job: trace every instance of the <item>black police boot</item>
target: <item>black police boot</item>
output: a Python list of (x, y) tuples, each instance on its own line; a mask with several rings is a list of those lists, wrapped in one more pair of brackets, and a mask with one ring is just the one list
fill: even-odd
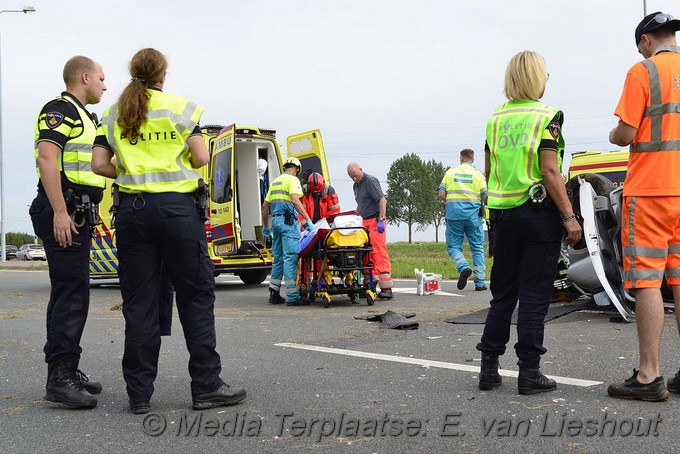
[(95, 381), (91, 381), (88, 376), (79, 369), (77, 369), (76, 372), (77, 377), (80, 379), (81, 383), (87, 392), (88, 391), (91, 395), (97, 394), (101, 392), (103, 388), (100, 382)]
[(479, 379), (479, 390), (490, 390), (502, 384), (502, 378), (498, 372), (499, 366), (499, 355), (486, 354), (482, 353), (481, 368)]
[(270, 294), (268, 302), (270, 304), (281, 304), (285, 303), (285, 299), (280, 295), (279, 291), (277, 291), (271, 288), (269, 288), (269, 290)]
[(246, 390), (239, 386), (231, 386), (227, 384), (223, 384), (220, 388), (210, 393), (205, 393), (193, 396), (193, 410), (200, 410), (222, 406), (227, 406), (237, 404), (246, 398)]
[(519, 360), (517, 364), (520, 366), (518, 381), (518, 388), (519, 394), (528, 395), (552, 391), (556, 389), (556, 384), (555, 380), (550, 379), (541, 373), (539, 369), (540, 358), (525, 360)]
[(46, 392), (44, 399), (48, 401), (61, 403), (70, 407), (77, 408), (95, 408), (98, 400), (85, 390), (81, 381), (77, 374), (77, 359), (72, 359), (49, 365)]

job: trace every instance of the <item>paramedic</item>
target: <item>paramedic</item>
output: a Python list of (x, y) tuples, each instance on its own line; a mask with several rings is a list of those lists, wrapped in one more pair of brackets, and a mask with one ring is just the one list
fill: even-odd
[(492, 297), (482, 337), (477, 349), (483, 353), (478, 388), (488, 391), (502, 383), (498, 370), (498, 357), (503, 355), (510, 337), (511, 316), (519, 301), (517, 332), (518, 340), (514, 347), (519, 361), (518, 391), (521, 395), (553, 391), (557, 384), (539, 371), (540, 357), (547, 351), (544, 347), (544, 322), (553, 291), (563, 231), (566, 228), (566, 243), (573, 244), (581, 238), (581, 228), (574, 215), (560, 170), (564, 146), (561, 130), (563, 121), (563, 112), (537, 101), (543, 96), (549, 75), (543, 57), (533, 51), (523, 51), (512, 57), (505, 73), (504, 92), (509, 101), (500, 105), (487, 123), (485, 172), (487, 177), (489, 216), (493, 232), (495, 253), (490, 282)]
[(303, 196), (301, 201), (306, 211), (314, 223), (329, 216), (340, 212), (340, 205), (338, 200), (338, 196), (334, 188), (330, 184), (326, 184), (322, 175), (315, 172), (309, 175), (307, 184), (303, 185)]
[(379, 181), (376, 177), (365, 173), (361, 167), (355, 162), (348, 164), (347, 171), (348, 175), (354, 182), (353, 187), (359, 215), (363, 218), (363, 225), (368, 229), (370, 241), (373, 249), (370, 256), (374, 266), (373, 274), (378, 276), (380, 291), (377, 296), (380, 300), (393, 298), (392, 287), (391, 267), (386, 240), (386, 210), (387, 202)]
[(635, 40), (638, 51), (646, 59), (634, 65), (628, 72), (620, 100), (614, 113), (620, 120), (609, 136), (610, 142), (620, 146), (630, 145), (630, 154), (623, 192), (622, 223), (621, 237), (623, 250), (624, 288), (635, 289), (635, 311), (640, 353), (639, 371), (634, 369), (633, 376), (622, 383), (609, 385), (608, 394), (616, 398), (661, 401), (669, 397), (668, 391), (680, 394), (680, 372), (665, 384), (659, 368), (659, 351), (664, 322), (664, 310), (660, 287), (665, 276), (674, 298), (676, 322), (680, 330), (680, 180), (677, 174), (680, 167), (680, 66), (680, 49), (676, 41), (676, 31), (680, 29), (680, 21), (667, 14), (656, 12), (645, 16), (635, 30)]
[[(273, 237), (272, 244), (273, 261), (269, 289), (270, 293), (269, 304), (279, 304), (285, 301), (280, 295), (282, 277), (285, 282), (286, 302), (289, 306), (309, 305), (309, 300), (301, 298), (297, 278), (300, 231), (298, 213), (304, 218), (306, 229), (311, 232), (313, 224), (300, 200), (302, 190), (298, 176), (302, 169), (300, 161), (296, 158), (288, 158), (284, 163), (283, 168), (284, 172), (272, 181), (262, 207), (263, 229), (263, 235), (267, 237)], [(269, 224), (270, 206), (272, 219), (270, 229)]]
[[(198, 125), (203, 109), (181, 97), (163, 92), (167, 66), (166, 56), (154, 49), (148, 48), (138, 51), (132, 58), (129, 67), (132, 78), (116, 104), (106, 109), (95, 140), (92, 167), (96, 173), (115, 179), (120, 189), (120, 203), (116, 225), (120, 283), (126, 327), (122, 367), (132, 414), (149, 413), (157, 370), (161, 338), (159, 312), (161, 281), (164, 269), (169, 273), (176, 292), (176, 303), (188, 350), (193, 408), (197, 410), (235, 404), (246, 398), (246, 391), (242, 388), (225, 384), (220, 377), (221, 361), (217, 352), (214, 313), (215, 292), (214, 266), (208, 254), (204, 226), (194, 203), (194, 195), (200, 188), (199, 175), (195, 170), (209, 162), (209, 154)], [(117, 165), (111, 161), (115, 154)]]
[[(487, 289), (485, 284), (486, 272), (484, 253), (484, 231), (482, 223), (483, 203), (486, 196), (486, 181), (484, 175), (472, 166), (474, 159), (474, 151), (470, 149), (463, 149), (460, 153), (460, 165), (447, 170), (438, 189), (438, 195), (440, 199), (446, 202), (446, 241), (449, 255), (459, 274), (457, 286), (459, 290), (464, 289), (468, 279), (474, 270), (474, 282), (476, 291), (483, 291)], [(465, 237), (467, 237), (473, 260), (473, 270), (471, 270), (462, 252), (462, 245)]]
[(102, 199), (105, 180), (91, 171), (89, 150), (96, 134), (97, 119), (85, 109), (86, 105), (99, 103), (105, 89), (103, 67), (86, 57), (76, 56), (67, 61), (62, 72), (67, 90), (43, 107), (38, 117), (35, 130), (36, 160), (39, 179), (37, 195), (29, 210), (35, 233), (43, 242), (49, 266), (51, 289), (46, 318), (47, 340), (43, 350), (48, 368), (45, 399), (75, 408), (91, 408), (97, 406), (97, 399), (91, 395), (102, 391), (101, 383), (90, 381), (78, 368), (82, 350), (80, 343), (88, 312), (90, 295), (89, 282), (89, 263), (91, 238), (89, 220), (74, 215), (75, 204), (82, 204), (88, 196), (91, 203), (98, 204)]

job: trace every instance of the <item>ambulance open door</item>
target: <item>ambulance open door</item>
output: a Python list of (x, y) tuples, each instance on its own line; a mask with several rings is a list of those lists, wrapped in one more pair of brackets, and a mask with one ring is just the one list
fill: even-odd
[(235, 201), (234, 151), (235, 147), (234, 126), (232, 125), (223, 129), (215, 139), (211, 160), (210, 197), (210, 225), (213, 249), (213, 254), (217, 256), (226, 256), (236, 253), (238, 249), (238, 228), (236, 216)]
[(287, 138), (287, 157), (295, 157), (301, 161), (302, 171), (299, 177), (303, 185), (306, 183), (310, 174), (316, 172), (322, 174), (326, 183), (331, 184), (322, 138), (319, 129), (296, 134)]

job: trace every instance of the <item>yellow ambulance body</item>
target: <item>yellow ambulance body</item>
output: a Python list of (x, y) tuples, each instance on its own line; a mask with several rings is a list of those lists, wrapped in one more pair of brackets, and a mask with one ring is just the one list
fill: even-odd
[[(210, 191), (209, 218), (205, 225), (209, 253), (215, 265), (215, 275), (226, 273), (236, 274), (245, 284), (258, 284), (264, 281), (272, 268), (271, 241), (262, 235), (262, 224), (261, 207), (269, 185), (282, 171), (282, 165), (285, 159), (275, 138), (275, 131), (234, 124), (226, 127), (210, 125), (201, 128), (211, 156), (210, 164), (199, 169), (199, 173), (208, 186)], [(99, 211), (102, 224), (97, 227), (91, 250), (90, 275), (92, 279), (117, 277), (118, 266), (115, 242), (115, 233), (111, 226), (109, 210), (112, 203), (109, 180)], [(302, 164), (300, 179), (304, 184), (311, 172), (320, 172), (330, 184), (330, 179), (320, 131), (314, 130), (290, 136), (287, 140), (288, 156), (298, 158)]]
[(625, 150), (607, 152), (593, 151), (589, 151), (578, 153), (574, 153), (568, 170), (568, 180), (576, 176), (588, 173), (600, 174), (611, 180), (615, 187), (623, 186), (626, 174), (629, 152)]

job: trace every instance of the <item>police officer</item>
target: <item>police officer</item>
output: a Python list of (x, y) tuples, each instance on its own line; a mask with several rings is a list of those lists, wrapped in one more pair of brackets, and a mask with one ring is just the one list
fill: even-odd
[[(263, 227), (263, 235), (267, 237), (273, 237), (272, 246), (273, 261), (269, 289), (270, 293), (269, 304), (281, 304), (285, 300), (279, 295), (282, 278), (285, 282), (286, 288), (286, 302), (288, 306), (308, 305), (309, 301), (301, 298), (297, 281), (298, 261), (300, 230), (298, 218), (298, 213), (304, 218), (306, 229), (311, 231), (313, 224), (300, 200), (303, 194), (298, 176), (302, 169), (300, 161), (296, 158), (288, 158), (284, 163), (283, 168), (284, 172), (272, 182), (262, 207)], [(270, 207), (272, 217), (271, 228), (268, 227)]]
[[(176, 291), (176, 302), (188, 349), (193, 408), (197, 410), (238, 403), (247, 397), (244, 388), (226, 385), (220, 377), (221, 361), (217, 352), (214, 316), (214, 266), (208, 254), (203, 222), (195, 206), (194, 197), (200, 185), (199, 176), (195, 170), (209, 162), (209, 154), (198, 126), (203, 109), (181, 97), (163, 92), (167, 63), (163, 53), (147, 47), (137, 52), (130, 62), (131, 81), (121, 94), (118, 103), (106, 109), (93, 149), (93, 169), (96, 173), (116, 179), (121, 194), (116, 225), (120, 282), (126, 326), (124, 354), (122, 364), (131, 411), (136, 414), (149, 413), (156, 375), (160, 345), (159, 294), (163, 268), (169, 273)], [(115, 154), (117, 165), (111, 161)]]
[(485, 168), (488, 182), (488, 204), (494, 239), (495, 258), (492, 266), (490, 287), (492, 298), (481, 341), (476, 348), (483, 353), (478, 388), (488, 391), (502, 383), (498, 370), (498, 355), (503, 355), (509, 338), (512, 313), (519, 301), (516, 352), (519, 362), (518, 390), (520, 394), (532, 394), (555, 390), (556, 382), (543, 375), (539, 369), (540, 358), (546, 351), (543, 345), (544, 321), (552, 295), (563, 230), (566, 229), (566, 243), (573, 244), (581, 238), (581, 228), (574, 215), (560, 171), (564, 142), (561, 132), (563, 112), (537, 101), (543, 96), (548, 78), (544, 58), (534, 52), (524, 50), (511, 59), (506, 72), (504, 92), (509, 101), (498, 107), (487, 124)]
[[(76, 408), (91, 408), (97, 406), (97, 399), (91, 395), (102, 391), (101, 383), (90, 381), (78, 368), (82, 350), (80, 343), (89, 307), (89, 283), (90, 221), (82, 210), (87, 205), (100, 203), (106, 180), (90, 171), (90, 150), (96, 134), (97, 118), (86, 110), (85, 105), (99, 103), (105, 89), (103, 68), (86, 56), (74, 56), (66, 62), (62, 73), (67, 90), (41, 108), (35, 130), (35, 152), (38, 177), (38, 192), (29, 210), (35, 233), (43, 242), (48, 260), (51, 291), (47, 311), (47, 339), (44, 349), (48, 370), (45, 399)], [(78, 206), (82, 211), (75, 213)]]

